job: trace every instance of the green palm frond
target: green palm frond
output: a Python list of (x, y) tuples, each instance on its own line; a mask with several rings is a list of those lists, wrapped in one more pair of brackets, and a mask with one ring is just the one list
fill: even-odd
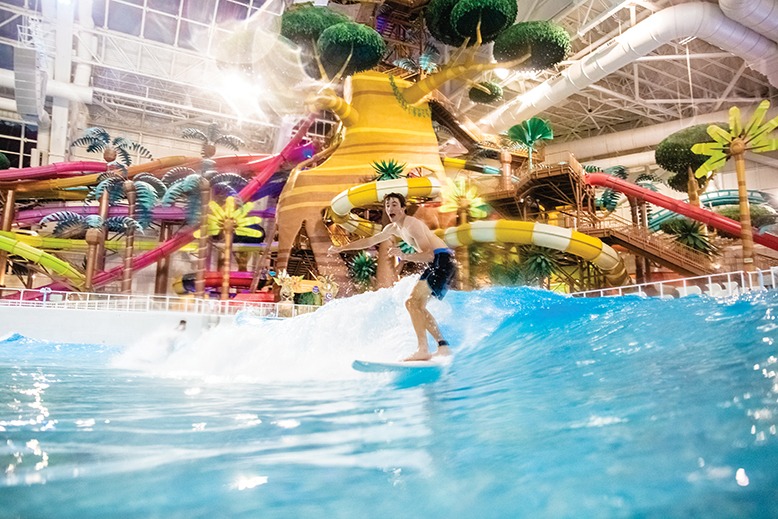
[(533, 284), (539, 284), (545, 279), (560, 271), (560, 263), (561, 253), (556, 250), (534, 245), (526, 245), (520, 247), (520, 263), (528, 281)]
[(703, 231), (703, 224), (685, 218), (675, 218), (661, 224), (660, 229), (667, 234), (672, 235), (674, 240), (692, 249), (710, 256), (718, 253), (718, 248), (712, 243), (708, 234)]
[(185, 177), (198, 174), (195, 170), (191, 168), (183, 166), (179, 166), (177, 167), (171, 168), (168, 172), (163, 175), (161, 179), (162, 183), (168, 186), (172, 186), (172, 184)]
[(401, 68), (409, 72), (415, 73), (419, 70), (419, 66), (413, 58), (403, 57), (397, 59), (393, 61), (393, 65)]
[(508, 138), (515, 142), (521, 143), (534, 151), (537, 142), (553, 139), (553, 130), (548, 122), (540, 118), (533, 117), (517, 125), (512, 126), (507, 132)]
[(222, 135), (214, 140), (214, 144), (222, 145), (232, 150), (237, 151), (241, 148), (245, 146), (245, 142), (240, 138), (236, 136), (232, 135)]
[(202, 131), (198, 129), (194, 128), (185, 128), (182, 132), (182, 137), (186, 139), (190, 139), (199, 140), (203, 142), (208, 142), (208, 136)]
[(162, 205), (171, 205), (181, 198), (186, 198), (196, 194), (199, 200), (199, 190), (200, 174), (193, 173), (177, 180), (170, 185), (162, 198)]
[(122, 185), (125, 179), (115, 175), (108, 175), (102, 181), (98, 176), (98, 183), (95, 188), (94, 187), (86, 197), (87, 201), (99, 200), (105, 190), (109, 192), (109, 205), (117, 199), (117, 190), (119, 199), (123, 193)]
[(228, 173), (220, 173), (214, 176), (210, 180), (210, 182), (215, 185), (216, 184), (224, 183), (229, 185), (235, 189), (239, 190), (246, 186), (250, 182), (239, 174), (227, 172)]
[(82, 216), (79, 214), (72, 211), (58, 211), (48, 215), (44, 217), (39, 221), (39, 225), (43, 225), (50, 222), (57, 222), (78, 221), (82, 221)]
[(105, 222), (105, 226), (109, 232), (120, 232), (124, 233), (131, 229), (142, 234), (143, 234), (143, 228), (139, 222), (133, 218), (126, 216), (116, 216), (107, 218)]
[(133, 179), (136, 183), (142, 182), (154, 188), (158, 198), (161, 198), (167, 190), (167, 186), (159, 179), (150, 173), (145, 172), (134, 176)]
[(400, 164), (394, 158), (387, 161), (382, 160), (373, 162), (371, 166), (378, 176), (374, 177), (376, 181), (391, 180), (401, 178), (406, 165), (405, 163)]
[(349, 270), (352, 278), (356, 284), (364, 289), (370, 286), (371, 283), (377, 272), (377, 263), (376, 259), (365, 251), (360, 251), (349, 263)]
[(424, 51), (419, 58), (419, 68), (427, 74), (432, 74), (438, 71), (438, 62), (440, 58), (440, 52), (433, 44), (429, 43), (425, 47)]

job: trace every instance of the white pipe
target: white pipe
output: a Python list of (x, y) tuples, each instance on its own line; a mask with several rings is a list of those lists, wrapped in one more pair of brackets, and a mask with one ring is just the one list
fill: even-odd
[[(727, 123), (729, 119), (728, 111), (724, 110), (708, 114), (700, 115), (690, 118), (658, 124), (611, 134), (581, 139), (573, 142), (555, 143), (548, 144), (545, 149), (546, 162), (552, 163), (569, 152), (574, 154), (578, 160), (587, 160), (650, 147), (654, 147), (665, 138), (678, 131), (691, 126), (700, 124)], [(741, 108), (741, 119), (744, 123), (749, 120), (756, 105)], [(766, 120), (778, 115), (778, 106), (769, 109)]]
[(744, 25), (772, 40), (778, 42), (778, 1), (774, 0), (720, 0), (719, 3), (721, 9), (726, 16)]
[[(72, 101), (91, 104), (93, 97), (93, 91), (91, 87), (75, 85), (55, 80), (49, 79), (46, 83), (46, 96), (58, 97)], [(6, 69), (0, 69), (0, 87), (15, 88), (14, 72)]]
[(77, 43), (77, 56), (81, 59), (76, 63), (73, 75), (73, 82), (77, 85), (89, 85), (91, 80), (92, 72), (92, 66), (82, 61), (91, 60), (97, 53), (98, 44), (97, 37), (93, 32), (94, 24), (92, 13), (93, 2), (90, 0), (80, 0), (77, 6), (78, 12), (78, 19), (80, 27)]
[[(715, 4), (695, 2), (673, 6), (651, 16), (572, 65), (560, 74), (503, 105), (481, 122), (490, 124), (498, 133), (516, 122), (525, 120), (551, 107), (577, 92), (672, 40), (688, 37), (697, 37), (722, 49), (743, 57), (753, 68), (766, 75), (773, 85), (778, 86), (778, 44), (726, 17)], [(521, 102), (517, 112), (508, 109)]]

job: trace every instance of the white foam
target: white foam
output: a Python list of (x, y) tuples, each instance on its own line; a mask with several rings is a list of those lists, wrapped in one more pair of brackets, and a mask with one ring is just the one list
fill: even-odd
[[(381, 358), (385, 360), (399, 359), (415, 350), (415, 336), (404, 303), (418, 278), (410, 277), (402, 280), (393, 287), (333, 301), (315, 312), (290, 319), (260, 321), (250, 325), (238, 326), (233, 323), (220, 324), (190, 343), (181, 342), (175, 331), (155, 332), (144, 337), (114, 359), (113, 366), (147, 372), (153, 375), (198, 377), (210, 380), (258, 381), (339, 380), (364, 376), (351, 369), (354, 358)], [(450, 309), (445, 302), (434, 301), (429, 307), (435, 315), (449, 316)]]

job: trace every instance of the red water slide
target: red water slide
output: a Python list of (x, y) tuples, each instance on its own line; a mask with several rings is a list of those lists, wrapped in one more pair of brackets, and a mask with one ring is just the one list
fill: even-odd
[[(737, 221), (725, 217), (717, 213), (696, 207), (684, 202), (641, 187), (613, 176), (602, 173), (591, 173), (586, 175), (586, 181), (589, 185), (606, 187), (622, 193), (628, 196), (639, 198), (657, 206), (662, 207), (725, 232), (734, 236), (740, 236), (741, 226)], [(778, 251), (778, 236), (753, 232), (753, 238), (754, 242)]]
[(78, 176), (84, 173), (97, 173), (106, 171), (107, 167), (107, 163), (103, 162), (93, 162), (81, 161), (79, 162), (67, 162), (50, 164), (50, 165), (4, 170), (0, 172), (0, 182), (14, 181), (19, 180), (35, 180), (59, 178)]

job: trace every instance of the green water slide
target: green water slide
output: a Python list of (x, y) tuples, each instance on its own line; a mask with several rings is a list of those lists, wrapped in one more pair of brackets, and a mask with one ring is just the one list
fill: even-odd
[[(728, 190), (722, 190), (705, 193), (700, 196), (701, 206), (705, 208), (729, 205), (737, 205), (739, 201), (737, 188)], [(659, 230), (662, 223), (672, 219), (678, 217), (678, 214), (668, 209), (663, 209), (652, 213), (649, 222), (649, 230), (654, 231)], [(765, 192), (754, 190), (748, 190), (749, 204), (768, 205), (774, 208), (778, 208), (774, 197)], [(688, 197), (681, 201), (688, 202)]]
[(66, 278), (76, 285), (82, 285), (84, 281), (84, 275), (67, 262), (56, 257), (39, 249), (17, 240), (0, 234), (0, 250), (6, 251), (11, 255), (16, 255), (41, 266), (53, 273)]

